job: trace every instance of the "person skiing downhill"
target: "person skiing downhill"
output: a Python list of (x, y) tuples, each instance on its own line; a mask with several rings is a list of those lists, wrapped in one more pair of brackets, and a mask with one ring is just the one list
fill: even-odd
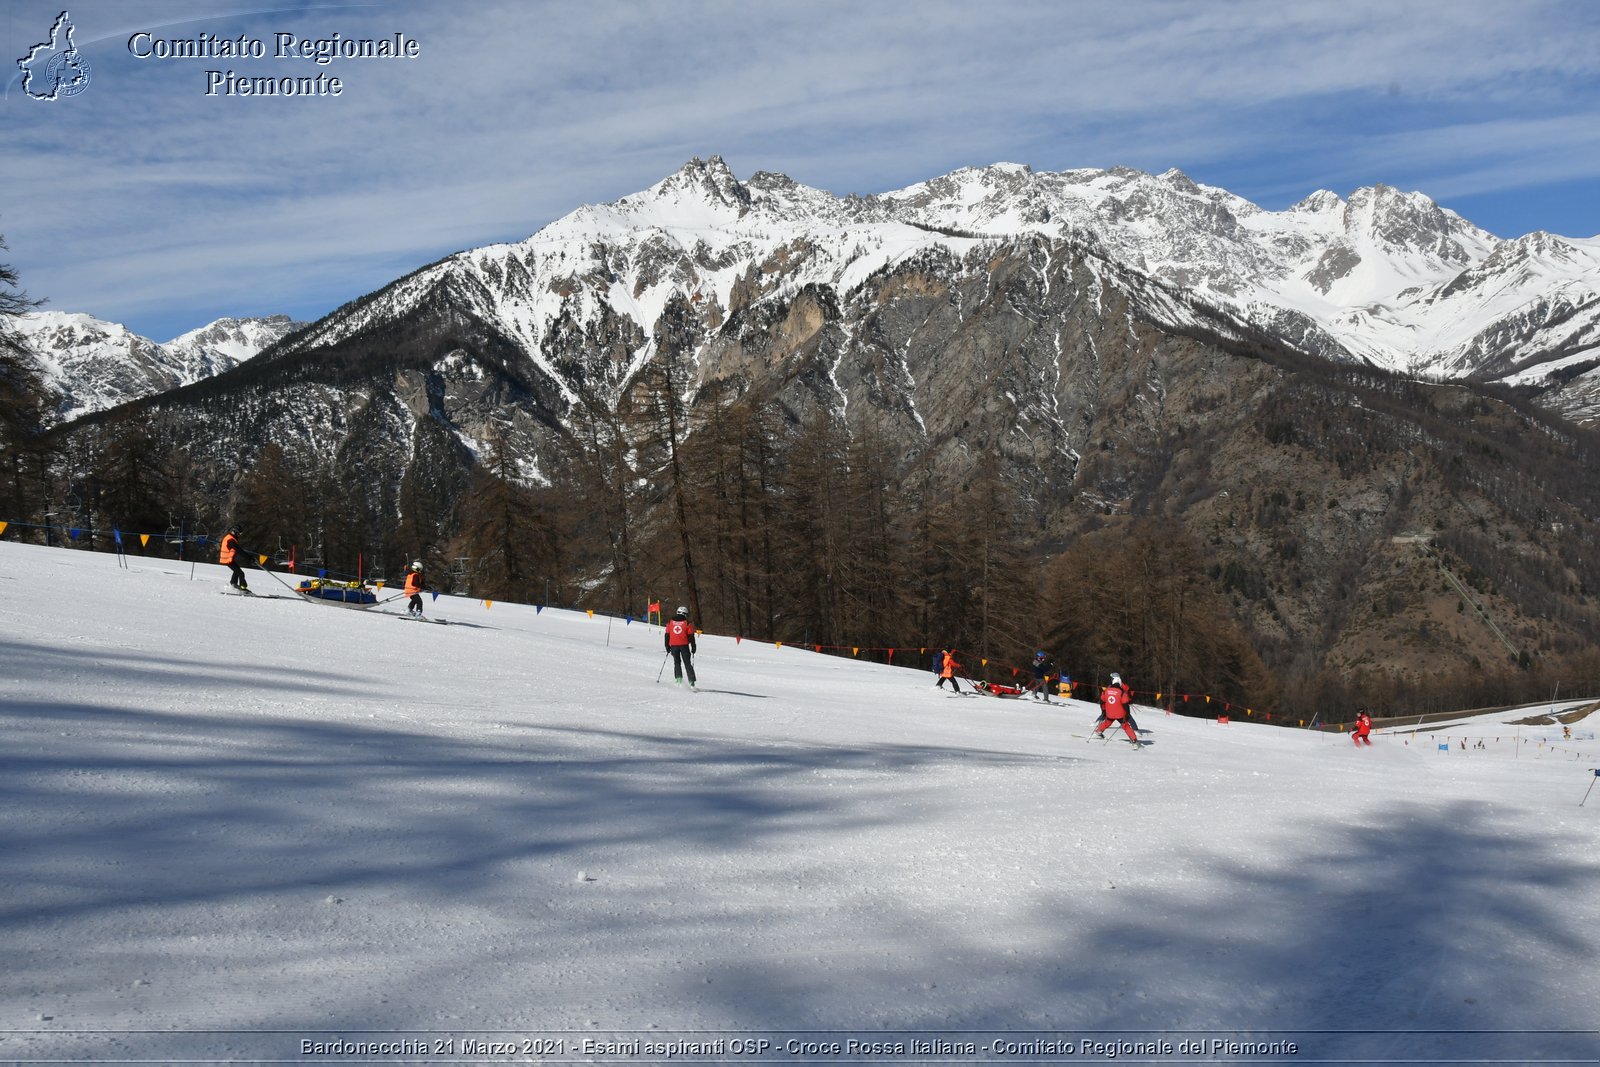
[(423, 564), (419, 561), (415, 561), (408, 567), (405, 579), (403, 594), (409, 597), (407, 610), (409, 615), (420, 618), (423, 614), (423, 606), (421, 594), (426, 588), (423, 573)]
[(1114, 722), (1119, 724), (1130, 742), (1136, 746), (1140, 744), (1131, 715), (1131, 702), (1129, 690), (1122, 682), (1120, 675), (1112, 673), (1110, 683), (1102, 691), (1100, 698), (1101, 713), (1093, 731), (1095, 736), (1103, 736), (1104, 731)]
[(1027, 687), (1033, 694), (1034, 700), (1042, 700), (1047, 703), (1054, 703), (1050, 697), (1049, 683), (1053, 677), (1057, 677), (1055, 666), (1044, 650), (1038, 650), (1035, 655), (1032, 667), (1034, 675), (1033, 681)]
[(691, 656), (697, 651), (695, 631), (689, 620), (688, 608), (680, 605), (666, 626), (664, 639), (666, 650), (673, 658), (675, 683), (682, 685), (686, 673), (690, 689), (696, 689), (696, 677)]
[(220, 542), (219, 563), (230, 567), (231, 572), (229, 582), (230, 586), (248, 593), (248, 585), (238, 559), (240, 549), (237, 529), (231, 526)]
[(945, 681), (949, 681), (953, 692), (960, 694), (959, 685), (954, 674), (960, 668), (953, 652), (948, 649), (942, 649), (939, 658), (936, 662), (939, 675), (935, 688), (943, 688)]
[(1357, 747), (1364, 745), (1370, 747), (1372, 743), (1369, 736), (1372, 728), (1372, 720), (1366, 709), (1362, 708), (1357, 712), (1352, 740)]

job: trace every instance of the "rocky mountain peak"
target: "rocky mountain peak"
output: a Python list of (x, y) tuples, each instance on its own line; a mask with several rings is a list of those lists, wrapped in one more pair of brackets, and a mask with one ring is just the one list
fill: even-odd
[(1293, 213), (1317, 215), (1343, 211), (1346, 205), (1344, 200), (1334, 192), (1323, 189), (1313, 193), (1291, 206), (1288, 210)]
[(747, 210), (751, 203), (750, 193), (738, 180), (720, 155), (713, 155), (708, 159), (693, 158), (652, 190), (660, 195), (687, 195), (704, 197), (708, 202), (734, 208), (741, 211)]
[(1436, 257), (1444, 262), (1464, 267), (1481, 257), (1478, 253), (1494, 243), (1493, 238), (1419, 192), (1406, 192), (1380, 183), (1354, 191), (1345, 206), (1343, 220), (1347, 234), (1358, 240), (1364, 238), (1383, 248), (1397, 252), (1414, 252)]

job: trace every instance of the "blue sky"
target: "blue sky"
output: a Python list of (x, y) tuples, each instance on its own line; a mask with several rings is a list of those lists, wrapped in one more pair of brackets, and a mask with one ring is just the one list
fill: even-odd
[[(24, 94), (15, 60), (48, 35), (64, 1), (8, 0), (0, 14), (8, 80), (1, 104), (0, 228), (27, 291), (57, 310), (86, 311), (162, 341), (220, 316), (283, 313), (309, 319), (457, 249), (522, 238), (584, 203), (607, 201), (651, 185), (694, 156), (722, 155), (740, 178), (767, 169), (840, 194), (894, 189), (968, 165), (1019, 161), (1040, 170), (1126, 165), (1157, 173), (1171, 167), (1277, 210), (1323, 187), (1341, 194), (1379, 182), (1423, 192), (1500, 237), (1542, 229), (1574, 237), (1600, 235), (1600, 3), (1350, 0), (1335, 2), (917, 2), (541, 3), (536, 0), (311, 4), (122, 0), (67, 5), (91, 80), (79, 95), (42, 102)], [(276, 59), (274, 36), (384, 38), (399, 32), (421, 48), (416, 59)], [(206, 95), (208, 69), (245, 75), (341, 78), (340, 96), (253, 98)], [(141, 30), (162, 41), (210, 36), (262, 40), (267, 58), (136, 58), (129, 39)]]

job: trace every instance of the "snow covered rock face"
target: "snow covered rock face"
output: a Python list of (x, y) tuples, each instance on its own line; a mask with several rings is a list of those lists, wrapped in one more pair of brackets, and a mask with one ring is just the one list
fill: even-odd
[[(651, 188), (609, 204), (584, 206), (524, 241), (467, 251), (424, 269), (323, 322), (297, 344), (302, 350), (319, 347), (388, 323), (421, 300), (445, 297), (501, 332), (568, 391), (602, 382), (610, 401), (650, 355), (649, 340), (668, 301), (679, 296), (704, 313), (705, 347), (738, 315), (765, 301), (784, 304), (807, 286), (827, 291), (847, 331), (852, 305), (879, 275), (928, 260), (943, 263), (937, 271), (971, 272), (968, 257), (1029, 246), (1087, 251), (1151, 297), (1132, 302), (1133, 317), (1164, 328), (1186, 328), (1198, 316), (1253, 334), (1265, 333), (1311, 355), (1455, 378), (1498, 380), (1595, 347), (1600, 321), (1600, 243), (1539, 234), (1504, 242), (1422, 196), (1379, 185), (1341, 197), (1321, 190), (1285, 212), (1270, 212), (1226, 191), (1201, 185), (1176, 170), (1155, 176), (1126, 168), (1040, 173), (1014, 163), (967, 169), (874, 197), (838, 196), (765, 172), (741, 183), (719, 157), (691, 162)], [(702, 384), (722, 372), (699, 353)], [(576, 338), (599, 344), (574, 363)]]
[[(1042, 174), (1008, 165), (968, 170), (884, 196), (840, 198), (772, 174), (738, 182), (716, 158), (692, 163), (646, 192), (578, 210), (522, 242), (477, 248), (428, 265), (351, 304), (204, 386), (148, 403), (148, 425), (201, 462), (204, 491), (222, 499), (271, 441), (357, 495), (379, 529), (407, 520), (445, 522), (496, 440), (505, 442), (516, 479), (538, 484), (592, 443), (586, 429), (615, 415), (627, 456), (650, 468), (651, 409), (675, 393), (692, 453), (713, 412), (741, 397), (789, 426), (824, 411), (873, 436), (901, 466), (962, 487), (994, 460), (1017, 512), (1056, 544), (1127, 513), (1169, 516), (1210, 547), (1257, 636), (1284, 649), (1345, 646), (1352, 661), (1404, 647), (1420, 662), (1502, 655), (1455, 633), (1452, 608), (1390, 598), (1393, 589), (1427, 587), (1433, 565), (1399, 535), (1447, 529), (1475, 559), (1537, 557), (1538, 568), (1502, 609), (1527, 621), (1530, 645), (1548, 635), (1532, 619), (1585, 580), (1567, 574), (1591, 540), (1592, 480), (1560, 433), (1525, 433), (1532, 424), (1470, 389), (1416, 386), (1367, 372), (1372, 363), (1523, 381), (1576, 414), (1595, 411), (1593, 241), (1500, 242), (1416, 195), (1378, 188), (1343, 199), (1325, 192), (1276, 214), (1172, 172), (1156, 177), (1126, 170)], [(1326, 621), (1333, 604), (1344, 620), (1379, 603), (1360, 644)], [(1561, 525), (1560, 545), (1543, 545), (1522, 523), (1538, 513)], [(1461, 531), (1510, 530), (1511, 551)], [(1507, 487), (1533, 486), (1538, 502), (1506, 499)], [(1541, 475), (1514, 465), (1542, 448)], [(1535, 347), (1546, 336), (1560, 353), (1551, 363)]]
[[(1575, 419), (1599, 416), (1582, 359), (1596, 345), (1600, 244), (1539, 235), (1504, 243), (1422, 196), (1379, 186), (1343, 198), (1322, 190), (1284, 212), (1271, 212), (1174, 171), (1155, 176), (1126, 168), (1040, 173), (1014, 163), (965, 169), (888, 194), (840, 197), (767, 172), (739, 182), (722, 159), (693, 160), (652, 187), (609, 204), (583, 206), (522, 242), (472, 249), (427, 266), (313, 324), (269, 356), (283, 374), (247, 376), (236, 388), (327, 389), (326, 408), (348, 384), (319, 378), (318, 364), (332, 363), (369, 381), (360, 391), (385, 417), (361, 422), (362, 433), (398, 465), (416, 459), (418, 418), (472, 456), (496, 430), (507, 430), (534, 480), (575, 409), (625, 410), (643, 399), (647, 369), (671, 356), (674, 382), (689, 412), (705, 397), (777, 401), (792, 418), (823, 409), (882, 433), (908, 456), (933, 451), (936, 464), (967, 465), (990, 450), (1043, 491), (1072, 481), (1101, 409), (1144, 398), (1121, 421), (1151, 418), (1163, 385), (1137, 364), (1157, 335), (1265, 339), (1328, 360), (1527, 384)], [(268, 406), (245, 440), (301, 440), (323, 455), (345, 448), (342, 414), (322, 423)], [(394, 385), (402, 371), (432, 385), (428, 404), (397, 401)], [(212, 368), (234, 355), (201, 332), (159, 347), (171, 359), (181, 342), (216, 354)]]
[(61, 422), (208, 378), (241, 364), (301, 325), (284, 316), (239, 319), (224, 318), (160, 345), (121, 326), (81, 313), (50, 312), (24, 314), (15, 325), (57, 400), (56, 417)]

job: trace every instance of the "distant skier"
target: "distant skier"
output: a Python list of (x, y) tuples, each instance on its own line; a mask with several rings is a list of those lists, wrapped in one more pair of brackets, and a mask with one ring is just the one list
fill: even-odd
[(960, 689), (955, 676), (959, 668), (959, 664), (952, 650), (948, 649), (942, 649), (936, 664), (939, 675), (935, 688), (943, 688), (944, 682), (949, 681), (953, 692), (960, 693)]
[(1352, 740), (1357, 747), (1364, 745), (1371, 747), (1370, 734), (1372, 727), (1372, 720), (1366, 709), (1362, 708), (1357, 712)]
[(1038, 650), (1035, 655), (1032, 667), (1034, 676), (1033, 680), (1027, 687), (1033, 694), (1034, 700), (1042, 700), (1047, 703), (1054, 703), (1050, 696), (1050, 681), (1058, 676), (1054, 664), (1044, 650)]
[(675, 682), (681, 685), (686, 674), (690, 689), (696, 688), (696, 677), (691, 657), (697, 650), (695, 630), (689, 620), (688, 608), (680, 605), (665, 629), (665, 649), (673, 658)]
[(423, 572), (423, 565), (421, 561), (414, 561), (408, 568), (405, 579), (403, 594), (409, 597), (408, 606), (408, 615), (420, 618), (423, 614), (423, 604), (421, 594), (426, 588)]
[(1101, 714), (1095, 725), (1094, 732), (1095, 736), (1103, 736), (1104, 731), (1114, 722), (1119, 724), (1130, 742), (1135, 745), (1140, 744), (1131, 712), (1131, 701), (1129, 689), (1122, 683), (1121, 676), (1113, 672), (1110, 683), (1102, 691), (1100, 698)]
[(220, 543), (219, 563), (230, 567), (231, 572), (229, 582), (230, 586), (244, 592), (250, 591), (239, 561), (240, 548), (237, 529), (230, 527)]

